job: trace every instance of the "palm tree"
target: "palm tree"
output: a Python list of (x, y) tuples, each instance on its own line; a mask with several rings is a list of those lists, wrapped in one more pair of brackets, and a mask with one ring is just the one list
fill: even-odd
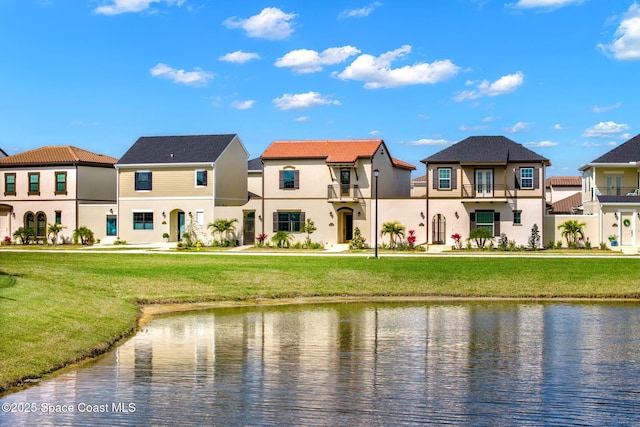
[(208, 228), (212, 228), (212, 234), (215, 239), (215, 234), (219, 232), (221, 240), (224, 233), (226, 243), (229, 242), (229, 234), (236, 229), (234, 224), (239, 221), (235, 218), (229, 219), (220, 218), (211, 223), (208, 224)]
[(272, 237), (271, 240), (280, 248), (284, 248), (284, 247), (288, 248), (293, 240), (293, 238), (289, 232), (287, 231), (279, 230), (281, 231), (277, 231)]
[(93, 243), (94, 234), (92, 230), (85, 226), (82, 226), (73, 231), (73, 238), (76, 243), (79, 239), (82, 245), (85, 245)]
[(583, 229), (587, 224), (584, 222), (581, 223), (577, 220), (568, 220), (558, 226), (557, 228), (562, 230), (562, 236), (566, 239), (568, 247), (575, 247), (579, 237), (580, 239), (584, 238), (584, 233)]
[(395, 248), (395, 243), (397, 238), (403, 238), (405, 234), (405, 226), (401, 225), (398, 221), (393, 221), (391, 222), (387, 222), (382, 225), (381, 232), (381, 236), (388, 234), (390, 237), (390, 246)]
[(57, 244), (58, 238), (59, 233), (64, 229), (67, 228), (58, 223), (53, 223), (55, 224), (48, 224), (48, 228), (47, 230), (48, 236), (53, 236), (52, 238), (52, 242), (55, 246)]

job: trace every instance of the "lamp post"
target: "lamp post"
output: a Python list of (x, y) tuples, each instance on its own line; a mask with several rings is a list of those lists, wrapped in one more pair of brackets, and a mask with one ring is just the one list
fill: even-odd
[(374, 229), (375, 241), (374, 246), (375, 244), (375, 258), (378, 259), (378, 236), (377, 232), (378, 224), (378, 184), (379, 170), (375, 168), (373, 172), (375, 179), (375, 224)]

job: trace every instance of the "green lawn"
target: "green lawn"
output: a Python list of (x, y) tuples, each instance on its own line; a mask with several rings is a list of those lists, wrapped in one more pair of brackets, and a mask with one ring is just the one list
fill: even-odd
[(135, 328), (140, 304), (158, 302), (191, 302), (346, 295), (359, 296), (550, 297), (605, 297), (640, 298), (640, 261), (636, 258), (598, 258), (478, 257), (384, 257), (380, 259), (353, 257), (230, 256), (206, 254), (63, 253), (53, 251), (46, 253), (1, 251), (0, 257), (0, 392), (25, 378), (37, 377), (69, 363), (102, 351)]

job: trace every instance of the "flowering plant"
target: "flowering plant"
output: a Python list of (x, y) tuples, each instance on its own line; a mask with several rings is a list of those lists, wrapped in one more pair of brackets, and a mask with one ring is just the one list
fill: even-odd
[(457, 249), (461, 249), (462, 247), (462, 237), (459, 233), (455, 233), (451, 235), (451, 237), (454, 241)]
[(407, 241), (410, 247), (413, 247), (415, 243), (417, 238), (415, 235), (415, 230), (408, 230), (408, 234)]

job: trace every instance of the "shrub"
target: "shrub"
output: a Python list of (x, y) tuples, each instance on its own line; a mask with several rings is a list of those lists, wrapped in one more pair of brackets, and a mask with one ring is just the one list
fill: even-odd
[(456, 249), (462, 249), (462, 237), (459, 233), (455, 233), (451, 235), (451, 237), (454, 241)]
[(531, 229), (531, 233), (528, 242), (529, 249), (534, 250), (540, 249), (539, 248), (541, 239), (539, 231), (537, 224), (534, 224)]
[(485, 245), (488, 243), (493, 243), (493, 233), (489, 229), (485, 228), (477, 228), (470, 231), (469, 239), (475, 241), (477, 247), (481, 249), (485, 249)]
[(502, 233), (499, 238), (498, 241), (498, 248), (503, 251), (508, 250), (509, 246), (509, 241), (507, 235), (504, 233)]
[(363, 249), (366, 239), (361, 235), (361, 231), (357, 226), (354, 230), (354, 234), (352, 239), (349, 245), (350, 249)]
[(19, 227), (21, 228), (16, 229), (13, 234), (14, 239), (18, 240), (19, 239), (23, 245), (25, 245), (29, 244), (32, 239), (35, 239), (35, 233), (33, 229), (24, 227)]
[(256, 237), (257, 245), (261, 247), (265, 245), (264, 244), (267, 238), (267, 234), (265, 233), (261, 233)]
[(293, 239), (290, 232), (281, 230), (277, 232), (272, 236), (271, 240), (276, 244), (278, 248), (289, 248)]
[(73, 231), (73, 239), (75, 244), (79, 242), (83, 245), (92, 245), (94, 241), (94, 232), (85, 226), (82, 226)]

